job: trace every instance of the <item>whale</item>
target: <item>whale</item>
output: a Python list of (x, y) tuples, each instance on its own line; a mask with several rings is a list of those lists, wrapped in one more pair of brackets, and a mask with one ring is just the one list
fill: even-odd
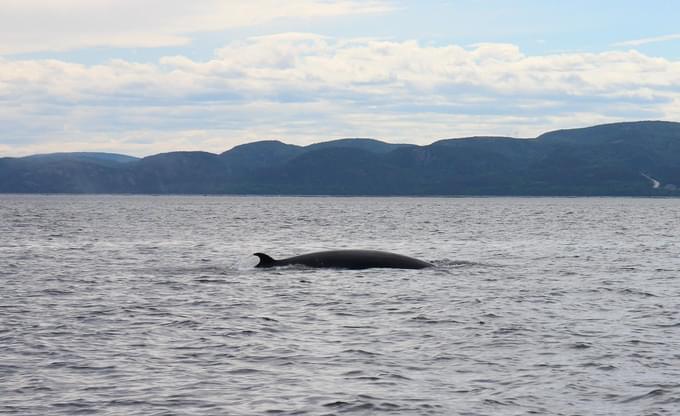
[(421, 260), (394, 253), (371, 250), (334, 250), (330, 251), (323, 251), (310, 253), (278, 260), (276, 260), (268, 255), (260, 252), (253, 254), (259, 258), (259, 263), (254, 267), (261, 268), (267, 268), (294, 265), (300, 265), (313, 268), (321, 268), (352, 269), (357, 270), (375, 268), (418, 269), (433, 267), (432, 264)]

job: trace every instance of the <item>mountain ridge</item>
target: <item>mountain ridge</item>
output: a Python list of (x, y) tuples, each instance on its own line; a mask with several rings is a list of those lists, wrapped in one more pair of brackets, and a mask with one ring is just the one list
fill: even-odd
[(34, 155), (17, 158), (0, 157), (0, 193), (110, 193), (155, 194), (406, 195), (586, 195), (680, 196), (680, 123), (665, 121), (640, 121), (609, 124), (547, 132), (533, 138), (518, 138), (498, 136), (480, 136), (437, 140), (428, 145), (398, 144), (363, 138), (340, 139), (303, 146), (287, 144), (277, 140), (257, 141), (236, 146), (220, 154), (191, 151), (170, 152), (139, 158), (117, 154), (83, 152)]

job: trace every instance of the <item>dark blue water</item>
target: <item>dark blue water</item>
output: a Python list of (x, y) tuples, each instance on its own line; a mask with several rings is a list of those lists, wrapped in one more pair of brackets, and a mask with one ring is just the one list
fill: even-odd
[[(0, 415), (225, 415), (288, 414), (519, 415), (679, 415), (680, 411), (680, 199), (387, 198), (130, 197), (0, 196)], [(280, 257), (333, 248), (363, 248), (393, 251), (433, 262), (438, 267), (428, 270), (368, 270), (254, 269), (256, 250)]]

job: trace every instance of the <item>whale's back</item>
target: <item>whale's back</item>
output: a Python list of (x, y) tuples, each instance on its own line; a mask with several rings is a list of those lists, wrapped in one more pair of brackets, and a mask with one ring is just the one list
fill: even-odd
[(256, 267), (267, 267), (291, 265), (303, 265), (308, 267), (323, 268), (356, 269), (381, 268), (420, 269), (428, 267), (432, 267), (432, 264), (410, 257), (394, 253), (370, 250), (334, 250), (332, 251), (326, 251), (310, 253), (281, 260), (274, 260), (270, 257), (261, 253), (256, 253), (260, 259), (260, 263)]

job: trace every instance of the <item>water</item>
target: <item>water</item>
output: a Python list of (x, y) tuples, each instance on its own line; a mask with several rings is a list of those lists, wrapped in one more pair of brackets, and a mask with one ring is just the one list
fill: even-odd
[[(677, 228), (680, 218), (680, 199), (430, 198), (317, 198), (69, 196), (0, 196), (0, 415), (219, 415), (292, 414), (514, 415), (535, 414), (574, 415), (672, 415), (680, 413), (680, 261)], [(366, 270), (254, 269), (256, 250), (280, 257), (333, 248), (369, 248), (393, 251), (433, 262), (438, 267), (428, 270)]]

